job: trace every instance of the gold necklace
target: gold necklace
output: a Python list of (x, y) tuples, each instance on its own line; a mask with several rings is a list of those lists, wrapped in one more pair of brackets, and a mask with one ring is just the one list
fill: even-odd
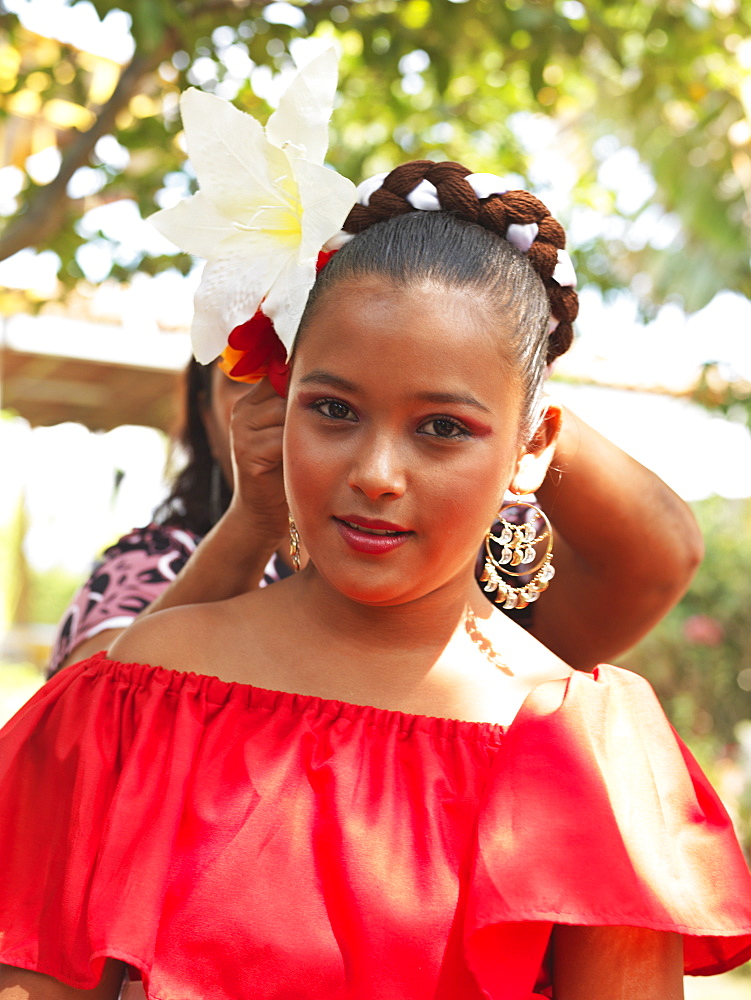
[(469, 637), (479, 648), (489, 662), (495, 667), (509, 676), (513, 676), (513, 673), (501, 656), (495, 651), (489, 639), (481, 632), (476, 618), (472, 609), (469, 606), (466, 611), (465, 622), (465, 629)]

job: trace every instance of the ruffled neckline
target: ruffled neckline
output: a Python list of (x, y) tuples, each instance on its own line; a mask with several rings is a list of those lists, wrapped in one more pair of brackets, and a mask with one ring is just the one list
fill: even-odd
[(219, 706), (231, 703), (250, 709), (273, 711), (283, 708), (292, 713), (316, 717), (347, 720), (403, 733), (424, 732), (437, 738), (498, 743), (530, 710), (538, 714), (547, 714), (560, 708), (568, 696), (574, 676), (580, 676), (588, 681), (597, 681), (601, 666), (591, 674), (573, 670), (569, 677), (541, 683), (529, 692), (510, 724), (475, 721), (428, 715), (372, 706), (309, 694), (271, 689), (239, 681), (227, 681), (215, 676), (142, 663), (112, 660), (102, 651), (84, 661), (87, 673), (107, 674), (138, 687), (148, 687), (154, 684), (174, 693), (188, 693)]

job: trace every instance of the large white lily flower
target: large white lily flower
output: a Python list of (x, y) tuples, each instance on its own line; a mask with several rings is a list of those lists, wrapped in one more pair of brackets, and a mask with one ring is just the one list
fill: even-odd
[(353, 183), (322, 164), (328, 147), (328, 127), (337, 83), (337, 58), (330, 48), (298, 72), (264, 129), (256, 120), (218, 97), (191, 88), (182, 95), (180, 105), (189, 156), (199, 182), (199, 192), (173, 208), (160, 211), (149, 217), (158, 230), (178, 247), (207, 260), (195, 301), (192, 337), (194, 354), (199, 362), (209, 363), (225, 349), (230, 331), (253, 316), (261, 304), (287, 350), (291, 350), (308, 294), (315, 280), (317, 255), (327, 241), (339, 232), (356, 196)]

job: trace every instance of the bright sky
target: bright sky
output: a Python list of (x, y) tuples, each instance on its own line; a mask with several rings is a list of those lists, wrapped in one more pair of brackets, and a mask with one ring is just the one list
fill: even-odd
[[(84, 575), (93, 554), (119, 534), (146, 521), (163, 492), (164, 442), (158, 434), (143, 428), (124, 428), (99, 436), (71, 424), (31, 431), (23, 421), (0, 421), (0, 445), (4, 468), (12, 470), (0, 496), (0, 524), (7, 523), (23, 491), (31, 517), (26, 554), (39, 569), (58, 564)], [(665, 307), (650, 326), (639, 324), (633, 298), (626, 294), (607, 304), (593, 291), (583, 290), (578, 340), (570, 358), (561, 362), (560, 372), (638, 386), (646, 381), (679, 391), (692, 383), (698, 364), (719, 360), (727, 371), (751, 379), (751, 303), (737, 295), (721, 294), (702, 312), (688, 319), (677, 307)], [(652, 394), (558, 385), (555, 392), (587, 420), (655, 471), (688, 500), (715, 492), (730, 496), (751, 496), (751, 436), (743, 426), (710, 416), (691, 404)], [(19, 13), (29, 29), (59, 38), (100, 55), (126, 62), (132, 52), (128, 14), (112, 11), (101, 23), (92, 5), (84, 1), (69, 9), (63, 0), (3, 0), (8, 10)], [(188, 324), (196, 275), (186, 282), (173, 274), (156, 279), (137, 278), (127, 303), (126, 326), (156, 333), (157, 321), (168, 317)], [(550, 121), (516, 115), (515, 124), (530, 150), (547, 151), (532, 166), (536, 185), (554, 211), (566, 201), (573, 179), (571, 164), (561, 158), (550, 160)], [(84, 224), (94, 232), (100, 228), (119, 243), (124, 256), (145, 246), (156, 253), (169, 246), (139, 215), (134, 202), (122, 201), (92, 211)], [(25, 251), (0, 266), (0, 282), (14, 287), (53, 287), (55, 255)], [(642, 204), (652, 194), (651, 178), (640, 166), (633, 150), (615, 150), (603, 165), (615, 187), (621, 178), (622, 198)], [(281, 83), (265, 69), (237, 60), (237, 76), (250, 74), (256, 90), (272, 100)], [(587, 213), (574, 220), (572, 237), (584, 239), (595, 220)], [(300, 17), (293, 6), (277, 2), (270, 13), (281, 21)], [(96, 281), (100, 248), (80, 262)], [(116, 469), (127, 472), (116, 497), (112, 495)], [(113, 136), (106, 156), (125, 155)], [(78, 178), (78, 185), (97, 184), (93, 171)], [(35, 168), (54, 175), (55, 163), (42, 161)], [(2, 176), (6, 196), (12, 196), (12, 176)], [(176, 202), (184, 193), (178, 186), (168, 197)]]
[(3, 0), (3, 5), (9, 12), (18, 14), (26, 28), (40, 35), (55, 38), (89, 52), (124, 63), (133, 55), (134, 47), (130, 34), (131, 16), (120, 10), (109, 11), (102, 22), (91, 2), (80, 2), (71, 7), (67, 6), (67, 0)]

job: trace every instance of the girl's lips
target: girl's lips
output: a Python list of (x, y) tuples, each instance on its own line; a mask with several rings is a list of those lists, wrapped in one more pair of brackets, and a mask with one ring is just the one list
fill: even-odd
[(410, 531), (403, 526), (379, 519), (375, 519), (357, 515), (342, 517), (336, 519), (353, 526), (353, 527), (376, 531), (405, 532)]
[(379, 520), (360, 518), (353, 520), (346, 520), (335, 517), (333, 519), (342, 538), (354, 550), (370, 554), (384, 554), (403, 544), (414, 533), (395, 525)]

